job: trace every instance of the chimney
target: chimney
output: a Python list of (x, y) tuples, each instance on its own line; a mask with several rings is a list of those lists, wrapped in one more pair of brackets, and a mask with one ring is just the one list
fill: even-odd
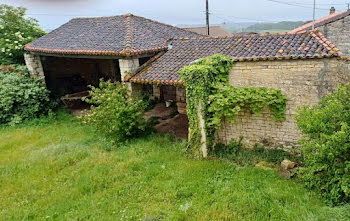
[(334, 7), (332, 6), (330, 10), (330, 14), (334, 14), (336, 11)]

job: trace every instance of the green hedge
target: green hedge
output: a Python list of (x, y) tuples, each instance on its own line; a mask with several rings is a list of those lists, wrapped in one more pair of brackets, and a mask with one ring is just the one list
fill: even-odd
[(41, 81), (31, 78), (26, 70), (24, 66), (3, 66), (0, 70), (0, 124), (14, 124), (46, 114), (54, 107), (54, 103), (50, 99), (50, 94)]
[(338, 205), (346, 202), (350, 202), (350, 86), (346, 85), (338, 88), (333, 94), (325, 97), (316, 105), (312, 107), (301, 107), (296, 118), (298, 126), (302, 132), (304, 136), (301, 142), (302, 146), (302, 150), (305, 166), (303, 169), (303, 177), (307, 186), (308, 187), (317, 191), (322, 195), (327, 202), (333, 205)]

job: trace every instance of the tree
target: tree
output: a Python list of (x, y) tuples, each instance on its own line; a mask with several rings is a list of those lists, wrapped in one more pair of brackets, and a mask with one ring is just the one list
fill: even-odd
[(23, 51), (25, 44), (26, 44), (44, 35), (45, 31), (40, 28), (37, 20), (30, 18), (25, 18), (26, 9), (22, 7), (13, 7), (8, 5), (2, 4), (0, 7), (0, 63), (3, 64), (24, 63), (24, 59), (23, 57), (24, 51)]

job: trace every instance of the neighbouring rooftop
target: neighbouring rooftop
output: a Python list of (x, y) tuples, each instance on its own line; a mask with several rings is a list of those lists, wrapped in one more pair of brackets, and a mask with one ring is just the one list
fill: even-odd
[(130, 14), (125, 15), (107, 17), (85, 18), (75, 18), (55, 30), (25, 46), (25, 51), (54, 54), (92, 55), (121, 56), (132, 56), (158, 52), (166, 49), (167, 45), (166, 41), (170, 38), (181, 38), (185, 37), (192, 38), (202, 36), (196, 33), (176, 27), (148, 19)]
[(222, 38), (179, 39), (172, 42), (172, 49), (163, 54), (160, 54), (139, 68), (135, 74), (130, 76), (127, 80), (137, 83), (177, 84), (183, 83), (180, 79), (179, 70), (183, 67), (188, 65), (198, 59), (219, 53), (230, 57), (235, 61), (248, 61), (271, 60), (294, 59), (301, 59), (324, 58), (334, 57), (339, 55), (339, 50), (320, 33), (316, 31), (308, 32), (294, 34), (274, 34), (252, 35), (238, 36)]
[[(335, 11), (330, 13), (329, 15), (324, 17), (317, 20), (315, 20), (314, 27), (315, 28), (337, 21), (346, 17), (350, 15), (350, 10), (345, 10), (347, 11), (335, 12)], [(297, 33), (305, 31), (309, 31), (312, 30), (313, 22), (310, 22), (297, 28), (289, 32), (289, 33), (294, 34), (292, 33)]]
[[(210, 36), (222, 37), (226, 37), (233, 36), (233, 34), (227, 31), (221, 27), (219, 26), (210, 26), (209, 29), (210, 33), (209, 31)], [(191, 28), (183, 28), (186, 30), (190, 31), (203, 35), (207, 35), (207, 27), (193, 27)]]

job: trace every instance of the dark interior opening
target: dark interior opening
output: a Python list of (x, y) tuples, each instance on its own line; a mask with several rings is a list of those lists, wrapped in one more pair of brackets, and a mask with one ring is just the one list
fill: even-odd
[(120, 81), (121, 77), (118, 60), (108, 59), (97, 59), (75, 58), (54, 57), (48, 56), (42, 56), (42, 64), (44, 69), (46, 82), (48, 88), (54, 95), (58, 96), (62, 96), (66, 94), (71, 94), (80, 92), (88, 90), (88, 85), (98, 86), (100, 79), (116, 81)]
[(139, 64), (140, 66), (144, 64), (153, 57), (142, 57), (144, 58), (139, 58)]
[(162, 85), (160, 88), (160, 99), (164, 101), (176, 101), (176, 90), (175, 86), (166, 85)]

